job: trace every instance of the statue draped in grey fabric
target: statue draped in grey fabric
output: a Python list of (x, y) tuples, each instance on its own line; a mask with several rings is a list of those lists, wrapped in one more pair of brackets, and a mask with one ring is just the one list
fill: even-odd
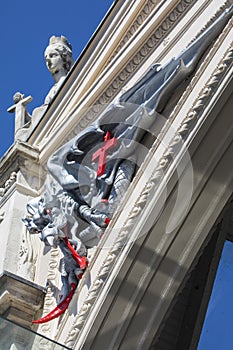
[[(77, 204), (77, 214), (86, 221), (93, 222), (101, 227), (105, 227), (105, 221), (108, 213), (102, 213), (93, 209), (91, 196), (114, 201), (112, 190), (118, 167), (124, 163), (128, 180), (130, 181), (134, 173), (135, 151), (143, 136), (151, 127), (156, 117), (156, 113), (163, 113), (164, 109), (179, 85), (194, 72), (201, 58), (211, 43), (219, 34), (232, 14), (232, 6), (224, 12), (221, 16), (179, 55), (163, 66), (156, 64), (130, 89), (123, 94), (120, 98), (109, 106), (92, 125), (83, 130), (79, 135), (56, 151), (50, 158), (47, 164), (49, 171), (62, 187), (74, 200)], [(112, 137), (117, 138), (117, 146), (107, 154), (107, 165), (105, 174), (96, 178), (96, 168), (91, 164), (85, 164), (85, 159), (90, 152), (94, 153), (96, 146), (102, 147), (104, 135), (109, 131)], [(93, 182), (95, 180), (98, 193), (90, 193)], [(88, 192), (89, 196), (84, 195)]]
[[(31, 217), (23, 220), (31, 233), (40, 233), (42, 240), (49, 246), (59, 246), (64, 256), (61, 266), (63, 289), (63, 301), (50, 314), (35, 322), (40, 323), (46, 322), (60, 315), (66, 309), (84, 271), (88, 264), (86, 257), (86, 249), (96, 245), (101, 237), (119, 203), (124, 195), (135, 173), (139, 149), (145, 135), (150, 131), (158, 113), (163, 113), (166, 107), (178, 88), (195, 70), (202, 57), (210, 45), (220, 33), (232, 15), (233, 9), (233, 4), (211, 25), (179, 55), (163, 66), (156, 64), (131, 88), (109, 106), (94, 123), (86, 128), (73, 139), (64, 145), (51, 156), (47, 164), (48, 170), (54, 180), (50, 180), (43, 196), (32, 200), (27, 207)], [(47, 64), (52, 73), (58, 78), (58, 71), (63, 67), (61, 59), (57, 55), (53, 56), (53, 47), (46, 51)]]

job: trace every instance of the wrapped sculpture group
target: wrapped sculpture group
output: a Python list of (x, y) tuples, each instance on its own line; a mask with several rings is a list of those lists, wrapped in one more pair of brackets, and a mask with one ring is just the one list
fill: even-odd
[[(47, 245), (59, 247), (63, 254), (60, 267), (62, 282), (63, 297), (54, 311), (34, 323), (41, 323), (46, 322), (62, 314), (68, 306), (80, 279), (88, 266), (87, 249), (97, 245), (131, 182), (136, 172), (139, 149), (146, 135), (150, 133), (157, 116), (163, 113), (170, 100), (176, 93), (176, 88), (194, 72), (200, 60), (210, 45), (220, 33), (231, 16), (233, 6), (226, 10), (195, 40), (179, 55), (163, 66), (156, 64), (132, 87), (106, 108), (94, 123), (86, 128), (73, 139), (56, 151), (49, 159), (47, 165), (49, 175), (48, 185), (43, 195), (30, 201), (27, 206), (29, 216), (23, 219), (30, 233), (39, 233), (42, 241)], [(66, 45), (63, 37), (54, 41), (57, 43)]]

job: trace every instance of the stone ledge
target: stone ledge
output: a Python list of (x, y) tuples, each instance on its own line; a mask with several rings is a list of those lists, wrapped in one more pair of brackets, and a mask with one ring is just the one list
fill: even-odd
[(5, 183), (10, 177), (13, 172), (17, 172), (20, 168), (20, 166), (24, 163), (25, 159), (29, 159), (33, 161), (34, 163), (38, 163), (39, 156), (39, 152), (38, 148), (31, 146), (28, 144), (24, 142), (20, 141), (16, 141), (8, 150), (3, 156), (0, 160), (0, 187), (4, 186)]
[(32, 320), (38, 310), (42, 308), (46, 289), (43, 287), (25, 279), (10, 272), (4, 271), (0, 277), (0, 315), (10, 320), (15, 322), (20, 325), (28, 328), (32, 328)]

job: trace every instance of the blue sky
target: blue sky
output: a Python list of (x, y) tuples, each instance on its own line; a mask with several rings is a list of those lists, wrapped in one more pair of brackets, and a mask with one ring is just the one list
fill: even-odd
[(226, 240), (217, 273), (205, 320), (198, 348), (198, 350), (209, 350), (207, 349), (216, 350), (228, 350), (233, 349), (232, 340), (233, 305), (232, 301), (233, 291), (233, 266), (232, 262), (233, 250), (233, 243)]
[(14, 141), (14, 114), (10, 114), (6, 111), (13, 103), (12, 97), (16, 91), (23, 92), (25, 96), (32, 95), (33, 100), (28, 107), (29, 113), (37, 106), (43, 104), (43, 100), (53, 83), (52, 77), (47, 70), (43, 56), (44, 51), (51, 35), (65, 35), (73, 48), (73, 57), (76, 60), (86, 45), (110, 7), (114, 2), (114, 0), (90, 0), (86, 1), (72, 0), (67, 1), (55, 0), (43, 1), (19, 0), (3, 1), (1, 5), (0, 20), (1, 54), (0, 63), (0, 84), (1, 88), (0, 97), (0, 158)]

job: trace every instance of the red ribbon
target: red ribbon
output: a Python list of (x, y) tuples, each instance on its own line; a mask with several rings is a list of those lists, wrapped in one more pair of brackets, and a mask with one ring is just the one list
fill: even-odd
[(57, 307), (48, 314), (45, 316), (37, 320), (33, 320), (32, 323), (35, 324), (40, 324), (45, 323), (54, 319), (58, 317), (63, 314), (68, 307), (71, 300), (76, 289), (77, 285), (78, 284), (72, 283), (71, 286), (71, 290), (67, 296), (61, 303), (57, 305)]

